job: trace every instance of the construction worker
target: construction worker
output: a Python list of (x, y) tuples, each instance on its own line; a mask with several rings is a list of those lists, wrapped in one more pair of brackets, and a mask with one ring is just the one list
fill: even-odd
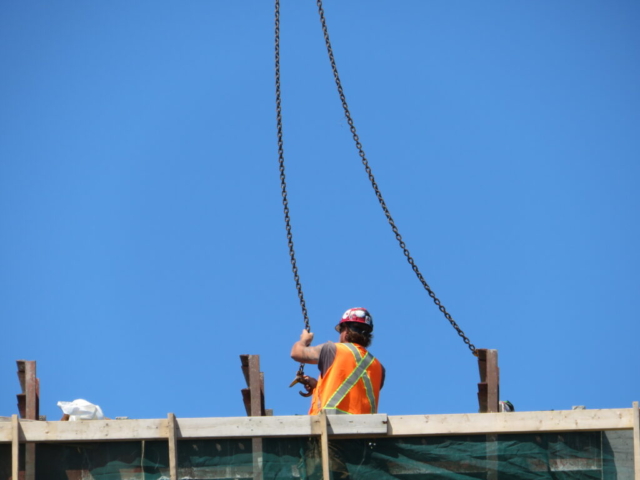
[(295, 361), (308, 364), (317, 364), (321, 373), (318, 379), (307, 376), (298, 379), (313, 396), (309, 415), (318, 414), (322, 409), (331, 414), (370, 414), (377, 413), (379, 394), (384, 382), (385, 371), (381, 363), (366, 350), (372, 341), (373, 321), (369, 312), (363, 308), (351, 308), (345, 312), (335, 328), (340, 334), (339, 343), (328, 342), (315, 346), (310, 346), (315, 334), (303, 330), (299, 340), (292, 345), (291, 356)]

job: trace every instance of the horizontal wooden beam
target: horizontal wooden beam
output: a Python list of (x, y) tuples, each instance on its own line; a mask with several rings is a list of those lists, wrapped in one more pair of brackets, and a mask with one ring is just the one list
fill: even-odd
[(414, 435), (487, 434), (523, 433), (542, 432), (585, 431), (617, 430), (633, 428), (632, 409), (597, 409), (592, 410), (579, 410), (524, 412), (468, 414), (438, 415), (389, 416), (389, 435)]
[(311, 428), (308, 416), (277, 416), (267, 417), (257, 416), (255, 417), (228, 417), (199, 419), (195, 418), (178, 418), (177, 422), (180, 428), (181, 438), (247, 437), (274, 436), (311, 436)]
[[(468, 414), (389, 416), (383, 414), (371, 415), (327, 415), (329, 436), (412, 436), (576, 431), (621, 430), (634, 428), (634, 410), (623, 409), (581, 410)], [(110, 441), (168, 439), (170, 434), (170, 422), (166, 419), (143, 419), (139, 420), (95, 420), (68, 422), (19, 420), (19, 442)], [(245, 417), (197, 418), (175, 418), (173, 427), (177, 439), (197, 438), (274, 437), (304, 437), (316, 435), (312, 423), (314, 417), (303, 415), (297, 416)], [(0, 443), (12, 442), (12, 422), (0, 420)]]
[(335, 415), (327, 414), (328, 435), (355, 435), (359, 436), (372, 435), (387, 435), (388, 431), (389, 417), (385, 414), (361, 415)]
[[(136, 420), (92, 420), (70, 421), (33, 421), (21, 419), (20, 441), (38, 442), (73, 441), (94, 441), (158, 439), (168, 438), (168, 428), (166, 419)], [(0, 442), (4, 442), (6, 436), (4, 422), (0, 422)]]

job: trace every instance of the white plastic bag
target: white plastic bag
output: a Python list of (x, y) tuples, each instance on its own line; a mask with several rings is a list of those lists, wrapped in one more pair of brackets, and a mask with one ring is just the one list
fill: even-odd
[(69, 421), (104, 419), (104, 415), (100, 407), (89, 402), (83, 399), (77, 399), (71, 402), (58, 401), (57, 406), (61, 408), (64, 414), (70, 415)]

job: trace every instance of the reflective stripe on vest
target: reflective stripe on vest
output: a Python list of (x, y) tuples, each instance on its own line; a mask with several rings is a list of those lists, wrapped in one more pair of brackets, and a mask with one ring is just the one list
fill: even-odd
[(349, 343), (343, 343), (349, 349), (355, 357), (356, 367), (343, 382), (326, 404), (324, 409), (338, 409), (336, 408), (362, 377), (367, 397), (371, 407), (371, 414), (377, 411), (374, 392), (371, 380), (367, 374), (367, 370), (376, 358), (368, 352), (363, 357), (359, 350), (353, 345)]

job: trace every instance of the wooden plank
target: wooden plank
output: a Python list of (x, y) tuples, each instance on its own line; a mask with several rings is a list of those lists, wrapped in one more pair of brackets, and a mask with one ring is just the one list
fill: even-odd
[[(301, 416), (232, 417), (222, 418), (197, 419), (181, 418), (177, 419), (183, 438), (248, 437), (256, 436), (263, 437), (311, 436), (312, 432), (311, 422), (316, 416), (301, 415)], [(387, 415), (382, 414), (374, 415), (328, 415), (329, 435), (378, 435), (387, 433)]]
[(12, 415), (11, 427), (12, 459), (12, 479), (17, 480), (19, 477), (19, 447), (20, 427), (18, 417), (16, 414)]
[[(95, 420), (73, 421), (39, 421), (21, 420), (20, 442), (91, 441), (134, 440), (167, 440), (167, 419), (142, 419), (140, 420)], [(3, 430), (3, 424), (0, 424), (0, 442), (6, 441), (6, 434)]]
[(222, 438), (245, 437), (272, 437), (311, 436), (310, 417), (305, 415), (300, 416), (241, 417), (207, 418), (178, 418), (177, 421), (183, 438)]
[(635, 401), (633, 404), (633, 424), (634, 454), (634, 460), (635, 478), (640, 480), (640, 409), (639, 402)]
[(169, 472), (171, 480), (178, 480), (178, 476), (177, 439), (179, 435), (177, 429), (176, 418), (173, 413), (168, 413), (167, 421), (169, 457)]
[(517, 433), (575, 431), (591, 431), (629, 429), (633, 428), (631, 409), (615, 409), (595, 410), (581, 410), (526, 412), (471, 414), (437, 415), (389, 416), (389, 435), (434, 435), (467, 434)]
[(354, 435), (386, 435), (388, 432), (388, 416), (385, 414), (373, 414), (371, 415), (327, 415), (328, 423), (328, 433), (331, 435), (345, 434)]
[(330, 470), (329, 451), (328, 430), (328, 426), (327, 415), (326, 411), (321, 411), (320, 416), (319, 414), (320, 419), (321, 433), (320, 438), (322, 461), (323, 480), (330, 480)]
[(320, 437), (321, 461), (321, 466), (323, 474), (323, 480), (330, 480), (331, 471), (330, 470), (329, 450), (328, 433), (328, 424), (326, 411), (322, 410), (319, 415), (310, 416), (311, 422), (312, 434)]
[[(471, 414), (391, 416), (379, 415), (328, 415), (328, 435), (393, 436), (510, 433), (611, 430), (632, 430), (634, 426), (634, 412), (632, 408), (627, 409), (581, 410)], [(169, 437), (167, 419), (143, 419), (139, 420), (95, 420), (70, 422), (20, 420), (20, 442), (142, 440), (165, 440)], [(288, 437), (303, 437), (312, 435), (311, 421), (315, 416), (295, 416), (197, 418), (177, 418), (176, 423), (182, 438)], [(9, 422), (0, 422), (0, 442), (12, 442), (12, 431)]]

